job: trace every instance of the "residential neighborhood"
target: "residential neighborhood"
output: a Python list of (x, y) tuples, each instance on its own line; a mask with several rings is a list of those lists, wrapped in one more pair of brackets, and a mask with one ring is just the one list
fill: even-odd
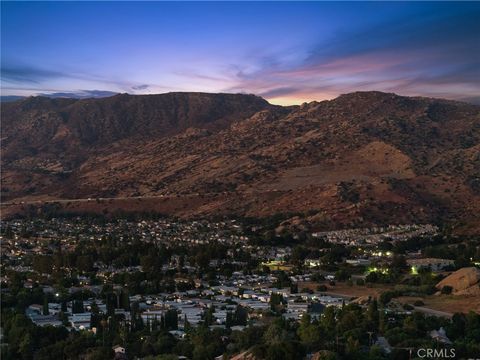
[[(172, 344), (189, 344), (199, 331), (217, 335), (221, 341), (206, 357), (232, 358), (249, 349), (238, 348), (238, 334), (262, 331), (272, 326), (300, 327), (319, 326), (330, 312), (338, 315), (351, 311), (375, 311), (382, 313), (385, 329), (415, 316), (433, 316), (434, 328), (425, 333), (426, 338), (452, 346), (449, 321), (465, 309), (463, 300), (477, 301), (480, 253), (472, 242), (446, 238), (437, 227), (428, 225), (359, 229), (301, 234), (276, 232), (274, 223), (253, 224), (243, 219), (204, 220), (190, 221), (170, 219), (107, 219), (79, 217), (20, 219), (2, 222), (2, 308), (21, 313), (35, 328), (67, 330), (68, 336), (92, 336), (100, 347), (95, 350), (101, 358), (146, 358), (150, 350), (137, 348), (136, 341), (142, 343), (156, 334), (164, 334)], [(383, 355), (401, 351), (394, 337), (384, 330), (373, 330), (367, 344), (378, 346)], [(201, 359), (195, 351), (170, 348), (176, 358)], [(451, 309), (446, 309), (432, 301), (439, 297), (448, 297)], [(315, 347), (306, 346), (305, 356), (314, 356)], [(455, 276), (463, 278), (462, 286), (451, 285)], [(479, 311), (473, 304), (471, 311)]]

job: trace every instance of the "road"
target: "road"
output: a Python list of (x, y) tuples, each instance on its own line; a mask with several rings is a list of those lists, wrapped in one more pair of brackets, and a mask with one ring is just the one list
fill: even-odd
[(441, 311), (435, 310), (429, 308), (417, 306), (413, 306), (415, 311), (421, 312), (426, 314), (429, 315), (435, 316), (437, 317), (452, 318), (453, 314)]
[(27, 205), (33, 205), (53, 203), (75, 203), (90, 202), (99, 201), (122, 200), (130, 200), (153, 199), (160, 199), (179, 198), (206, 196), (214, 196), (231, 194), (248, 195), (256, 193), (260, 194), (267, 193), (281, 193), (284, 191), (278, 190), (265, 190), (260, 192), (252, 191), (222, 192), (214, 193), (194, 193), (182, 194), (160, 195), (139, 196), (119, 197), (107, 197), (89, 198), (61, 199), (40, 200), (20, 201), (14, 201), (6, 202), (2, 203), (2, 206)]
[(25, 201), (14, 201), (2, 203), (3, 206), (24, 205), (46, 204), (51, 203), (75, 203), (100, 201), (119, 200), (128, 200), (145, 199), (166, 198), (173, 197), (177, 197), (174, 195), (158, 195), (156, 196), (144, 196), (122, 197), (110, 197), (88, 198), (64, 199), (37, 200)]

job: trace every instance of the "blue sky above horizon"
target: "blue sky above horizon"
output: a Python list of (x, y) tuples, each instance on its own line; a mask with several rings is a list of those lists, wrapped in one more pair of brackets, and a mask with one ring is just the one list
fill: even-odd
[(1, 95), (29, 95), (59, 93), (97, 96), (111, 92), (127, 92), (133, 94), (147, 94), (174, 91), (236, 92), (254, 93), (278, 104), (298, 104), (305, 101), (329, 99), (351, 91), (377, 90), (409, 95), (430, 96), (480, 102), (480, 3), (470, 2), (194, 2), (1, 2)]

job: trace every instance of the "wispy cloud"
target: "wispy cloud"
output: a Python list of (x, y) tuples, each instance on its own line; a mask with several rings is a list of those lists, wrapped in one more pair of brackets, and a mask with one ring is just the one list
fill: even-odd
[(32, 83), (37, 84), (49, 79), (56, 78), (66, 77), (66, 74), (59, 71), (52, 70), (35, 67), (26, 65), (22, 66), (6, 65), (8, 66), (2, 66), (1, 71), (1, 77), (2, 81), (6, 81), (12, 83)]
[(151, 86), (147, 84), (142, 84), (140, 85), (135, 85), (131, 87), (134, 90), (145, 90), (149, 88)]
[[(399, 19), (395, 22), (367, 26), (338, 33), (312, 47), (305, 58), (295, 64), (272, 60), (266, 63), (264, 57), (258, 60), (254, 71), (248, 72), (242, 70), (232, 72), (232, 86), (226, 90), (237, 91), (256, 92), (267, 98), (276, 100), (287, 99), (294, 101), (302, 97), (309, 99), (318, 99), (332, 97), (344, 92), (359, 90), (373, 90), (394, 91), (410, 95), (441, 95), (458, 99), (473, 98), (480, 93), (480, 51), (478, 45), (480, 41), (480, 12), (478, 8), (469, 11), (436, 15), (418, 13), (416, 18)], [(472, 11), (476, 12), (477, 16), (472, 16)]]
[[(37, 67), (29, 64), (15, 65), (2, 65), (1, 71), (2, 91), (20, 91), (20, 93), (29, 92), (35, 95), (48, 95), (55, 94), (56, 98), (61, 96), (78, 98), (89, 97), (103, 97), (112, 95), (121, 92), (143, 92), (153, 88), (157, 89), (162, 88), (161, 86), (146, 84), (138, 84), (132, 81), (110, 77), (73, 69), (63, 69), (55, 70), (47, 68)], [(51, 89), (51, 84), (59, 82), (70, 84), (76, 84), (81, 83), (97, 87), (109, 88), (113, 90), (82, 90), (60, 89), (59, 88)]]

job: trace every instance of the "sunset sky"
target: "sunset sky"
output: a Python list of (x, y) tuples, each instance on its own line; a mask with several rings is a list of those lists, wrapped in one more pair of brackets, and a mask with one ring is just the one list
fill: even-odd
[(255, 93), (277, 104), (298, 104), (305, 101), (329, 99), (346, 92), (365, 90), (377, 90), (409, 95), (431, 96), (480, 102), (480, 3), (418, 2), (207, 2), (1, 2), (1, 71), (2, 95), (28, 95), (61, 93), (98, 96), (116, 92), (147, 94), (175, 91), (232, 92)]

